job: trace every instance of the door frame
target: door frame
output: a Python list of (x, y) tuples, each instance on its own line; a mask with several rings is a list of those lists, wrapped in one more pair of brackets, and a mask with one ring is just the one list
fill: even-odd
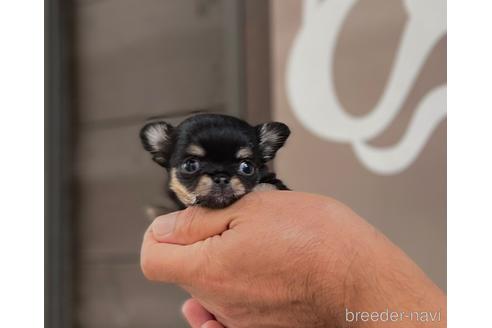
[(71, 206), (73, 196), (71, 148), (73, 131), (71, 121), (73, 117), (73, 56), (73, 0), (45, 0), (45, 102), (44, 106), (45, 152), (45, 184), (44, 243), (45, 266), (44, 272), (45, 296), (44, 314), (46, 327), (60, 328), (72, 326), (73, 280), (73, 267), (72, 246), (73, 240)]

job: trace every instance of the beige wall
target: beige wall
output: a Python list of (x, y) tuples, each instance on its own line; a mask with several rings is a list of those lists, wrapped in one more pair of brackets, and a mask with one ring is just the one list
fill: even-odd
[[(369, 221), (385, 233), (409, 254), (440, 287), (446, 288), (446, 119), (441, 120), (426, 139), (423, 147), (407, 167), (390, 174), (383, 174), (373, 171), (356, 156), (350, 143), (331, 140), (313, 132), (307, 124), (301, 122), (293, 109), (286, 87), (288, 60), (293, 43), (301, 25), (303, 17), (302, 0), (273, 0), (271, 11), (274, 119), (288, 123), (293, 132), (286, 148), (282, 150), (276, 163), (279, 175), (294, 189), (329, 195), (348, 204)], [(373, 111), (387, 84), (409, 15), (402, 2), (378, 0), (359, 0), (346, 17), (334, 48), (333, 74), (334, 88), (339, 102), (346, 112), (358, 118)], [(375, 149), (398, 145), (407, 131), (420, 103), (433, 88), (446, 83), (446, 36), (442, 35), (432, 46), (417, 76), (391, 124), (368, 142)], [(445, 109), (445, 101), (437, 104)], [(329, 1), (317, 1), (320, 6)]]

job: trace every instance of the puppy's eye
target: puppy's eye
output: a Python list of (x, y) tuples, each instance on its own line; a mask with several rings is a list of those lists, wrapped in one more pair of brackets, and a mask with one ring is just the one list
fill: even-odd
[(200, 163), (197, 159), (191, 158), (183, 162), (181, 166), (181, 170), (185, 173), (190, 174), (196, 173), (199, 169), (200, 167)]
[(240, 174), (247, 176), (249, 176), (253, 174), (255, 170), (255, 168), (253, 164), (251, 162), (247, 161), (242, 161), (239, 165), (239, 166), (238, 170)]

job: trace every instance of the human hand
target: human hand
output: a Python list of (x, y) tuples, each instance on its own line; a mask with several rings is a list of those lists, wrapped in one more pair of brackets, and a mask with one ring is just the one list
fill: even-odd
[(182, 309), (183, 314), (188, 322), (192, 328), (225, 328), (222, 324), (215, 320), (215, 317), (202, 306), (196, 299), (190, 298), (183, 304)]
[[(194, 327), (207, 321), (210, 327), (221, 327), (204, 309), (213, 314), (219, 322), (228, 327), (342, 327), (347, 325), (345, 311), (382, 311), (387, 308), (399, 311), (436, 311), (445, 309), (444, 295), (409, 258), (381, 234), (347, 207), (332, 199), (304, 193), (275, 191), (251, 193), (228, 208), (221, 210), (212, 210), (196, 207), (157, 218), (145, 234), (141, 257), (142, 269), (147, 278), (158, 281), (178, 283), (196, 299), (186, 303), (184, 311), (188, 319), (200, 319), (190, 323)], [(389, 322), (385, 326), (411, 327), (415, 322)], [(441, 323), (445, 322), (445, 313)], [(370, 322), (363, 323), (370, 327)]]

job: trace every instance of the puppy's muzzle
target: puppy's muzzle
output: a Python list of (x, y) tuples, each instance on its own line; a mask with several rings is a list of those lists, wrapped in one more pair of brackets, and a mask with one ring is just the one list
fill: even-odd
[(230, 178), (228, 175), (224, 174), (215, 174), (212, 178), (213, 181), (216, 186), (224, 187), (228, 185), (230, 182)]

